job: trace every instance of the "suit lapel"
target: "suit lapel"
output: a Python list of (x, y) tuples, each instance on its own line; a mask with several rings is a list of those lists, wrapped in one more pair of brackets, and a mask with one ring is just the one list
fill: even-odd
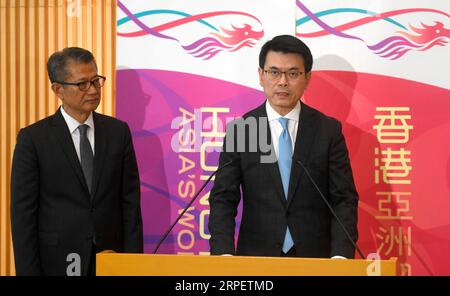
[(84, 177), (79, 159), (76, 152), (73, 140), (68, 127), (59, 109), (52, 117), (51, 125), (61, 145), (61, 147), (77, 177), (84, 188), (87, 194), (90, 194)]
[[(284, 191), (282, 185), (280, 171), (279, 173), (278, 160), (270, 163), (261, 163), (261, 166), (267, 170), (268, 170), (271, 177), (277, 193), (277, 197), (280, 201), (285, 207), (287, 204), (286, 199), (284, 195)], [(265, 103), (256, 110), (257, 114), (256, 115), (257, 119), (262, 117), (266, 119), (262, 125), (259, 124), (261, 123), (258, 119), (258, 125), (259, 129), (266, 129), (267, 140), (271, 143), (271, 150), (267, 153), (263, 153), (258, 149), (260, 156), (260, 162), (262, 155), (269, 155), (274, 149), (273, 143), (271, 137), (271, 133), (266, 110)]]
[(92, 199), (94, 198), (98, 187), (98, 184), (103, 166), (106, 153), (107, 142), (107, 138), (106, 133), (104, 122), (101, 117), (99, 117), (97, 113), (93, 112), (93, 116), (95, 128), (95, 146), (94, 167), (92, 187)]
[(304, 172), (300, 165), (296, 163), (296, 159), (298, 159), (304, 164), (306, 164), (315, 137), (317, 126), (315, 122), (314, 114), (308, 106), (301, 102), (301, 109), (299, 121), (299, 125), (297, 130), (296, 141), (294, 149), (293, 160), (290, 179), (289, 185), (287, 206), (289, 207), (290, 203), (291, 203)]

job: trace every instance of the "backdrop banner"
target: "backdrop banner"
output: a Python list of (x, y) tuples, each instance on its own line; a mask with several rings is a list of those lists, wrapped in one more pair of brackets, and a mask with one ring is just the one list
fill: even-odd
[[(199, 0), (143, 1), (119, 0), (117, 15), (117, 117), (129, 123), (138, 160), (141, 182), (145, 251), (151, 254), (159, 240), (207, 179), (216, 169), (228, 122), (263, 103), (265, 98), (258, 80), (258, 57), (261, 46), (278, 34), (296, 35), (311, 48), (314, 58), (312, 80), (301, 100), (342, 122), (357, 188), (360, 196), (358, 226), (360, 236), (358, 244), (367, 257), (384, 259), (399, 257), (402, 275), (450, 275), (450, 260), (445, 254), (450, 251), (450, 132), (450, 9), (448, 1), (413, 1), (287, 0), (215, 1)], [(159, 253), (190, 254), (209, 254), (208, 238), (209, 193), (213, 184), (213, 179), (187, 211), (160, 248)], [(236, 233), (239, 228), (239, 212)]]

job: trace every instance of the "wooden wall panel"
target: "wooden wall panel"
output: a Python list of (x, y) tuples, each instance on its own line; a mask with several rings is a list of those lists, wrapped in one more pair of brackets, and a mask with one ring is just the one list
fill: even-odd
[(97, 110), (102, 114), (115, 115), (115, 72), (116, 0), (0, 0), (0, 128), (1, 138), (0, 149), (0, 275), (14, 275), (13, 249), (11, 240), (9, 208), (10, 204), (10, 175), (12, 155), (19, 129), (37, 121), (54, 113), (59, 105), (59, 100), (52, 94), (46, 71), (46, 61), (53, 52), (69, 46), (79, 46), (92, 51), (98, 62), (99, 74), (107, 76), (107, 81), (102, 93), (104, 99)]

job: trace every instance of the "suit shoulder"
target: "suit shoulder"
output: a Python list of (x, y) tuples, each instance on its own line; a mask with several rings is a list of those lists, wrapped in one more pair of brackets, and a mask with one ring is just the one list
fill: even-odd
[(266, 114), (265, 107), (265, 101), (264, 103), (256, 108), (253, 109), (249, 111), (242, 116), (245, 119), (251, 117), (260, 117)]
[(96, 116), (98, 120), (107, 125), (113, 127), (127, 127), (128, 129), (128, 125), (126, 122), (111, 116), (106, 115), (98, 113), (95, 113), (95, 117)]
[(54, 115), (51, 115), (36, 122), (25, 127), (20, 129), (21, 134), (22, 133), (25, 133), (36, 134), (40, 132), (44, 132), (44, 130), (48, 127), (53, 116)]
[(304, 108), (306, 113), (308, 113), (312, 115), (318, 120), (324, 124), (324, 125), (332, 127), (339, 128), (341, 127), (341, 122), (337, 119), (333, 117), (329, 116), (318, 110), (303, 103), (302, 104), (302, 108)]

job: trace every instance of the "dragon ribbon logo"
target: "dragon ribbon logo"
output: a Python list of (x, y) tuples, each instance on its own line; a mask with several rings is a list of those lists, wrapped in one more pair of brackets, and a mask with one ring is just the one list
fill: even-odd
[[(229, 52), (234, 52), (246, 47), (253, 47), (264, 35), (261, 22), (254, 16), (245, 12), (235, 11), (220, 11), (210, 12), (193, 15), (184, 12), (173, 10), (148, 10), (134, 14), (120, 1), (118, 1), (118, 7), (124, 12), (126, 16), (118, 21), (118, 36), (130, 38), (148, 35), (157, 38), (165, 39), (179, 44), (183, 50), (194, 57), (206, 60), (213, 58), (219, 53), (224, 51)], [(145, 17), (147, 21), (149, 16), (157, 17), (160, 19), (164, 18), (167, 22), (151, 26), (146, 24), (143, 19)], [(134, 24), (133, 31), (119, 31), (119, 28), (130, 22)], [(239, 25), (230, 24), (231, 21), (239, 22)], [(204, 33), (203, 37), (199, 38), (198, 33)], [(222, 24), (220, 27), (216, 24)]]
[[(299, 0), (297, 0), (296, 5), (306, 16), (297, 20), (296, 23), (297, 32), (296, 36), (306, 38), (311, 38), (329, 35), (334, 35), (343, 38), (357, 40), (366, 44), (369, 50), (383, 58), (395, 60), (400, 58), (410, 51), (425, 51), (435, 46), (445, 46), (450, 38), (450, 30), (444, 26), (444, 23), (440, 21), (434, 21), (434, 25), (427, 25), (422, 22), (420, 27), (410, 25), (406, 26), (400, 22), (397, 18), (402, 15), (423, 12), (430, 13), (438, 17), (450, 19), (450, 15), (440, 10), (424, 8), (415, 8), (396, 10), (380, 13), (376, 13), (361, 9), (347, 8), (331, 9), (314, 13), (310, 10)], [(346, 33), (348, 30), (380, 21), (384, 21), (398, 30), (394, 34), (374, 43), (370, 43), (365, 36), (360, 36)], [(367, 15), (361, 18), (342, 24), (333, 27), (322, 20), (321, 17), (341, 13), (353, 13)], [(303, 32), (301, 26), (312, 21), (322, 29), (314, 32)]]

